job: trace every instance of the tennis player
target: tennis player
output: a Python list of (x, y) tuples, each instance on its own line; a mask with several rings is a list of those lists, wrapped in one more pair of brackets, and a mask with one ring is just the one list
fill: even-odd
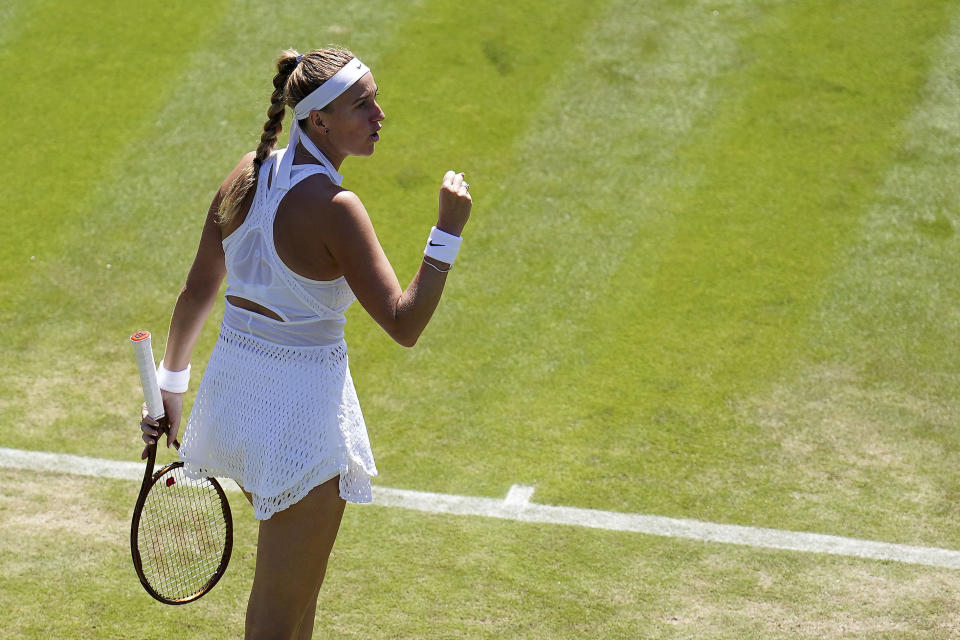
[[(246, 638), (311, 638), (317, 599), (346, 502), (371, 502), (371, 477), (377, 474), (363, 418), (349, 370), (344, 335), (345, 311), (355, 299), (400, 345), (413, 346), (432, 317), (456, 257), (473, 202), (463, 174), (448, 170), (441, 182), (437, 223), (428, 233), (423, 260), (407, 289), (402, 289), (358, 196), (341, 187), (340, 167), (347, 157), (373, 154), (385, 116), (377, 101), (377, 86), (371, 71), (347, 50), (330, 47), (302, 54), (289, 50), (279, 56), (267, 120), (257, 150), (243, 157), (219, 188), (207, 215), (195, 259), (174, 308), (166, 350), (157, 372), (170, 425), (166, 446), (177, 438), (193, 348), (226, 276), (225, 311), (220, 333), (199, 388), (179, 453), (188, 475), (232, 477), (242, 487), (260, 522), (255, 575), (246, 616)], [(274, 152), (287, 105), (294, 110), (288, 147)], [(157, 439), (156, 422), (146, 416), (140, 425), (145, 443)]]

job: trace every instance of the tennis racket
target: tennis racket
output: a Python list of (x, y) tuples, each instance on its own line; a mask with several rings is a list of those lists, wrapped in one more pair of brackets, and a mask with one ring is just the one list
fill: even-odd
[[(189, 603), (203, 596), (215, 586), (226, 570), (233, 546), (232, 518), (228, 500), (220, 484), (212, 477), (197, 481), (185, 476), (182, 462), (176, 461), (153, 473), (159, 435), (149, 447), (144, 477), (133, 515), (130, 535), (133, 563), (141, 584), (150, 595), (161, 602), (172, 605)], [(159, 422), (161, 435), (169, 429), (156, 376), (150, 333), (146, 331), (138, 331), (130, 339), (134, 347), (148, 414)]]

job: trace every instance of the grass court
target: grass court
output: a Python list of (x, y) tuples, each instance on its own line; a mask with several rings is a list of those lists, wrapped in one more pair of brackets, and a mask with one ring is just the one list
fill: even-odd
[[(403, 285), (413, 276), (436, 211), (436, 191), (446, 169), (465, 170), (476, 202), (460, 256), (434, 320), (412, 351), (396, 346), (357, 304), (347, 314), (351, 365), (384, 487), (500, 498), (514, 484), (535, 486), (534, 502), (960, 549), (960, 283), (960, 71), (960, 3), (950, 0), (696, 0), (303, 2), (145, 2), (13, 0), (0, 7), (0, 122), (8, 150), (0, 160), (0, 447), (137, 461), (139, 384), (127, 336), (149, 328), (160, 356), (173, 304), (193, 257), (207, 205), (222, 177), (258, 142), (279, 50), (343, 44), (373, 68), (386, 118), (375, 156), (343, 163), (344, 185), (360, 194)], [(948, 638), (960, 636), (960, 574), (956, 570), (559, 526), (355, 506), (347, 509), (319, 603), (317, 638), (817, 638)], [(256, 525), (242, 498), (234, 502), (237, 547), (225, 579), (196, 605), (164, 608), (144, 594), (129, 563), (128, 528), (138, 483), (0, 468), (0, 638), (238, 638), (253, 570)], [(193, 358), (195, 390), (216, 335), (223, 303), (213, 313)]]

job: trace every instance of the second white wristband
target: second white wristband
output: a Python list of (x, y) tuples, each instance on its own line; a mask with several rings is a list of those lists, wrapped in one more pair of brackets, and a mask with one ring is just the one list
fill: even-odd
[(191, 367), (189, 364), (185, 370), (173, 372), (166, 369), (162, 359), (157, 370), (157, 376), (158, 386), (163, 390), (174, 393), (183, 393), (188, 390)]
[(462, 237), (453, 235), (440, 230), (435, 226), (433, 226), (430, 233), (427, 244), (424, 250), (424, 255), (448, 264), (453, 265), (462, 243)]

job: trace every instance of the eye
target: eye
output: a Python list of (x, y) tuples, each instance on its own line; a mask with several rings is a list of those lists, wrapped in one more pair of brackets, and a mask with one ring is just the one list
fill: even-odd
[[(355, 108), (360, 109), (364, 108), (368, 105), (369, 101), (368, 99), (364, 99), (357, 103)], [(376, 101), (380, 94), (378, 90), (373, 97), (374, 101)]]

